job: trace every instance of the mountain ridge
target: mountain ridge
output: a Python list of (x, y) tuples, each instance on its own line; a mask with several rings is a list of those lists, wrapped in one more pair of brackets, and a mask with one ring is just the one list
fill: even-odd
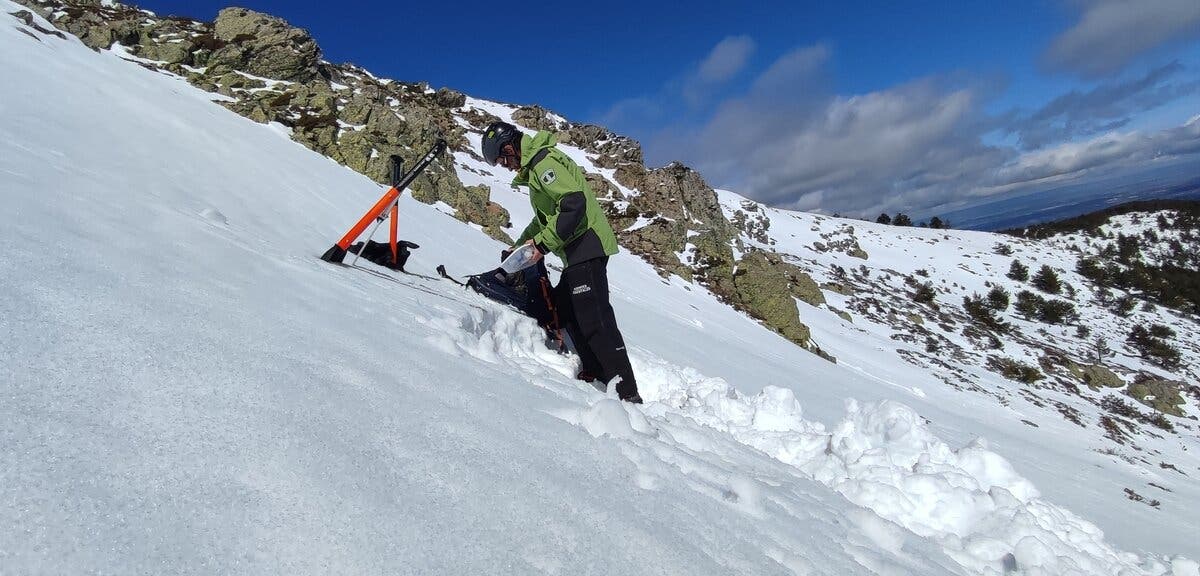
[[(1160, 369), (1139, 360), (1116, 375), (1123, 389), (1120, 396), (1100, 394), (1090, 388), (1085, 376), (1075, 376), (1090, 365), (1078, 365), (1084, 341), (1058, 326), (997, 314), (1002, 321), (1021, 327), (1026, 341), (1014, 348), (1003, 342), (997, 353), (993, 338), (1007, 338), (971, 316), (971, 308), (958, 309), (958, 299), (969, 297), (974, 289), (981, 297), (1012, 256), (994, 253), (995, 236), (910, 230), (917, 235), (891, 242), (881, 233), (888, 230), (871, 224), (772, 209), (731, 194), (713, 193), (718, 202), (715, 215), (706, 190), (711, 190), (695, 172), (681, 165), (640, 172), (630, 165), (637, 154), (631, 144), (614, 144), (607, 153), (585, 154), (578, 160), (600, 178), (594, 181), (598, 193), (608, 200), (610, 214), (621, 224), (623, 244), (640, 243), (635, 251), (654, 264), (664, 281), (695, 279), (701, 284), (741, 292), (746, 299), (765, 293), (775, 297), (754, 306), (767, 310), (773, 303), (790, 303), (780, 314), (798, 318), (825, 318), (817, 328), (823, 344), (840, 333), (855, 334), (854, 324), (887, 329), (880, 342), (894, 342), (896, 360), (918, 366), (921, 362), (942, 369), (945, 384), (994, 398), (1001, 403), (1038, 405), (1089, 428), (1102, 427), (1112, 442), (1101, 449), (1118, 451), (1113, 457), (1147, 469), (1163, 464), (1192, 471), (1177, 455), (1165, 456), (1153, 413), (1109, 402), (1107, 412), (1089, 413), (1110, 398), (1133, 397), (1139, 402), (1152, 396), (1146, 408), (1163, 412), (1152, 404), (1173, 388), (1133, 381), (1142, 371), (1162, 375)], [(481, 102), (462, 95), (461, 104), (449, 107), (478, 120), (457, 124), (458, 114), (448, 117), (461, 128), (461, 140), (452, 171), (445, 168), (414, 189), (414, 196), (450, 205), (454, 217), (503, 231), (498, 215), (508, 219), (520, 209), (518, 196), (501, 200), (494, 177), (476, 156), (476, 123), (504, 116), (523, 123), (550, 125), (562, 121), (550, 112)], [(393, 141), (401, 153), (430, 137), (447, 123), (444, 119), (414, 106), (390, 120), (386, 115), (347, 118), (367, 123), (355, 125), (342, 116), (332, 118), (320, 107), (328, 105), (326, 93), (297, 88), (289, 103), (300, 102), (296, 109), (284, 108), (291, 123), (289, 136), (312, 148), (330, 133), (353, 140), (353, 134), (372, 127), (384, 132), (394, 125), (413, 131), (412, 140)], [(232, 95), (227, 107), (277, 114), (251, 96), (276, 99), (266, 88), (294, 81), (251, 78), (231, 69), (218, 77), (226, 80), (211, 85)], [(941, 276), (915, 264), (921, 243), (935, 251), (940, 241), (963, 252), (964, 259), (937, 258), (952, 269), (974, 268), (974, 277)], [(1036, 386), (1023, 385), (1010, 391), (988, 377), (984, 368), (1005, 372), (1015, 367), (1018, 378), (1024, 368), (1005, 362), (1006, 359), (1045, 373)], [(432, 102), (432, 110), (461, 100), (453, 93), (403, 83), (405, 96), (415, 102)], [(1088, 318), (1103, 322), (1107, 333), (1120, 334), (1130, 323), (1170, 317), (1168, 311), (1135, 311), (1131, 319), (1114, 320), (1098, 314)], [(1074, 261), (1061, 254), (1051, 263), (1068, 285), (1092, 294), (1086, 278), (1074, 273)], [(1048, 244), (1014, 241), (1010, 248), (1030, 262), (1046, 251)], [(754, 274), (759, 268), (782, 283), (739, 285), (739, 272)], [(925, 283), (941, 280), (945, 284), (932, 286), (934, 306), (912, 306)], [(1195, 392), (1175, 384), (1174, 389), (1186, 414), (1194, 412)], [(152, 68), (161, 66), (147, 60), (151, 54), (137, 54), (108, 44), (114, 52)], [(1167, 323), (1183, 332), (1180, 340), (1193, 341), (1194, 327), (1181, 318)], [(603, 130), (571, 126), (579, 134), (565, 140), (587, 142)], [(1168, 418), (1188, 439), (1194, 438), (1194, 424), (1175, 416)], [(371, 81), (365, 70), (346, 69), (349, 81)], [(790, 291), (817, 285), (816, 296), (807, 300)], [(1185, 365), (1194, 374), (1195, 348), (1184, 350)], [(925, 349), (931, 337), (937, 347), (951, 350), (942, 357)], [(1162, 496), (1163, 505), (1177, 513), (1180, 504)], [(84, 37), (111, 38), (89, 26)], [(648, 196), (642, 188), (671, 190), (668, 194)], [(1038, 341), (1054, 340), (1053, 347), (1038, 351)], [(1013, 293), (1030, 285), (1004, 282)], [(1085, 245), (1085, 238), (1065, 239), (1060, 243)], [(861, 362), (861, 358), (836, 354), (844, 361)], [(1125, 488), (1138, 495), (1148, 489), (1139, 486)], [(899, 284), (909, 288), (899, 293), (886, 284)], [(1041, 417), (1033, 417), (1030, 426), (1047, 424)], [(972, 266), (972, 259), (1000, 270)], [(846, 345), (828, 345), (831, 350), (850, 350)], [(1142, 385), (1142, 398), (1136, 398), (1134, 386)], [(1138, 359), (1132, 347), (1122, 353)], [(1168, 487), (1179, 488), (1175, 483), (1154, 481)], [(566, 145), (578, 153), (587, 152), (578, 146)], [(231, 42), (240, 32), (227, 34)]]

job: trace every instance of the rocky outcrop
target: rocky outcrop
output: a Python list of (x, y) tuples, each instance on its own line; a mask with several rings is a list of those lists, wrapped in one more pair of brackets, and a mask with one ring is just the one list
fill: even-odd
[(550, 112), (538, 105), (521, 107), (513, 112), (512, 117), (514, 122), (535, 131), (544, 131), (559, 132), (564, 129), (564, 125), (557, 121), (551, 118)]
[(1180, 391), (1183, 386), (1182, 382), (1150, 377), (1145, 377), (1128, 386), (1127, 394), (1141, 403), (1162, 413), (1180, 417), (1186, 416), (1182, 407), (1185, 402)]
[(466, 96), (460, 92), (444, 87), (437, 91), (434, 100), (439, 106), (446, 108), (458, 108), (464, 106), (466, 102)]
[[(60, 29), (77, 37), (86, 45), (96, 50), (109, 48), (113, 43), (118, 42), (125, 45), (136, 45), (144, 33), (143, 13), (131, 7), (118, 4), (107, 5), (99, 0), (42, 4), (32, 0), (17, 1), (37, 12)], [(62, 15), (56, 18), (52, 16), (57, 13)]]
[[(320, 50), (310, 34), (278, 18), (242, 8), (223, 9), (212, 24), (177, 18), (158, 18), (131, 7), (92, 1), (20, 0), (57, 26), (81, 38), (88, 45), (99, 50), (119, 41), (135, 55), (183, 77), (196, 86), (231, 98), (222, 105), (258, 123), (274, 122), (289, 128), (294, 140), (383, 184), (389, 176), (388, 157), (397, 154), (410, 166), (442, 137), (456, 149), (466, 149), (465, 131), (455, 120), (451, 111), (465, 104), (466, 96), (449, 88), (435, 91), (424, 85), (380, 80), (354, 65), (334, 65), (320, 60)], [(443, 201), (456, 209), (457, 218), (481, 225), (486, 233), (505, 242), (511, 240), (503, 229), (510, 224), (506, 210), (489, 200), (489, 191), (483, 187), (466, 188), (445, 158), (433, 164), (410, 186), (415, 198), (428, 203)]]
[(814, 306), (822, 305), (825, 301), (819, 288), (811, 278), (797, 267), (783, 261), (777, 254), (760, 251), (755, 251), (745, 255), (737, 264), (737, 269), (732, 275), (737, 305), (785, 337), (806, 347), (811, 344), (811, 334), (807, 326), (800, 321), (799, 312), (795, 300), (799, 299)]
[(869, 256), (860, 246), (855, 235), (855, 230), (853, 226), (845, 225), (837, 231), (821, 235), (824, 241), (814, 242), (813, 249), (819, 252), (838, 252), (843, 253), (851, 257), (867, 260)]
[(696, 223), (717, 230), (721, 235), (732, 239), (736, 234), (730, 223), (725, 219), (714, 191), (697, 172), (679, 163), (673, 163), (664, 167), (647, 171), (639, 185), (642, 195), (633, 200), (640, 209), (660, 214), (673, 219)]
[[(615, 171), (615, 178), (624, 186), (637, 190), (638, 194), (628, 199), (628, 210), (649, 221), (631, 229), (619, 228), (622, 245), (651, 262), (664, 275), (675, 274), (686, 280), (700, 283), (726, 302), (760, 320), (767, 326), (796, 343), (815, 351), (808, 328), (800, 320), (795, 298), (817, 306), (825, 303), (820, 289), (810, 277), (795, 265), (783, 261), (779, 255), (755, 250), (736, 260), (733, 247), (740, 245), (737, 226), (725, 218), (716, 193), (697, 172), (679, 163), (651, 170), (628, 161), (641, 158), (639, 147), (636, 153), (624, 156)], [(587, 137), (595, 137), (604, 133), (586, 132)]]
[(732, 270), (733, 254), (731, 246), (736, 234), (729, 222), (722, 215), (715, 193), (696, 172), (680, 164), (673, 164), (656, 170), (643, 171), (637, 182), (640, 194), (628, 200), (633, 209), (644, 218), (654, 219), (654, 224), (635, 230), (621, 233), (623, 243), (636, 253), (646, 256), (664, 273), (673, 273), (690, 280), (699, 275), (699, 280), (717, 283), (720, 279), (727, 278)]
[(317, 77), (320, 51), (314, 39), (304, 30), (293, 27), (281, 19), (242, 8), (227, 8), (220, 11), (213, 25), (213, 36), (221, 46), (212, 52), (207, 61), (209, 74), (216, 75), (237, 71), (272, 79), (297, 82), (309, 82)]
[(763, 245), (771, 245), (776, 242), (769, 236), (770, 220), (763, 212), (758, 203), (750, 201), (743, 201), (740, 208), (734, 212), (731, 223), (747, 237)]
[(1104, 366), (1095, 364), (1081, 366), (1071, 362), (1068, 369), (1090, 387), (1094, 389), (1103, 387), (1116, 388), (1124, 387), (1125, 383), (1116, 373)]
[(596, 154), (595, 164), (603, 168), (617, 168), (623, 166), (635, 169), (644, 169), (644, 161), (641, 146), (637, 141), (611, 132), (602, 127), (588, 124), (572, 124), (566, 132), (567, 142), (584, 148)]

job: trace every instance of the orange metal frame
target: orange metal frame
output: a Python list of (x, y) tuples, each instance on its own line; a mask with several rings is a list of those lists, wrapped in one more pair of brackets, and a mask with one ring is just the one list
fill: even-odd
[(392, 209), (391, 216), (391, 233), (390, 238), (394, 255), (396, 248), (396, 239), (398, 212), (395, 202), (402, 192), (394, 187), (387, 191), (379, 201), (337, 242), (337, 246), (343, 250), (347, 250), (350, 246), (370, 224), (372, 220), (377, 219), (390, 205)]

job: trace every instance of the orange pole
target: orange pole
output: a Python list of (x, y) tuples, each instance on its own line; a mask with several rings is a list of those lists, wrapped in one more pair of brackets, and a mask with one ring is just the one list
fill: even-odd
[(358, 238), (370, 223), (374, 219), (384, 212), (388, 207), (402, 192), (398, 189), (395, 186), (387, 191), (381, 199), (363, 216), (336, 245), (343, 250), (347, 250), (353, 241)]
[(393, 256), (393, 263), (398, 262), (398, 241), (397, 237), (398, 229), (398, 203), (393, 203), (390, 218), (390, 234), (389, 238), (391, 251)]

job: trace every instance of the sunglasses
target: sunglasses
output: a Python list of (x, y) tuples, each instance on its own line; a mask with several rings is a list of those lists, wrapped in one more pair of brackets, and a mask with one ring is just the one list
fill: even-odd
[(519, 167), (519, 161), (511, 145), (505, 145), (501, 150), (496, 162), (494, 165), (498, 165), (506, 168), (513, 169)]

